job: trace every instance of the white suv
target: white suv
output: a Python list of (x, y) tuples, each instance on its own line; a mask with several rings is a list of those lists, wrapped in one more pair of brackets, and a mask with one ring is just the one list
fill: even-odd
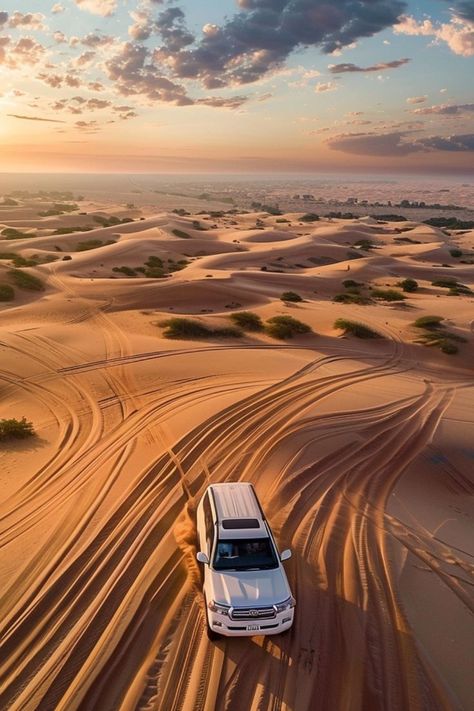
[(204, 594), (206, 605), (208, 634), (211, 639), (216, 638), (216, 633), (227, 636), (246, 636), (284, 633), (293, 623), (295, 600), (292, 595), (285, 572), (281, 563), (291, 557), (291, 550), (286, 550), (279, 554), (272, 534), (251, 483), (224, 483), (209, 486), (199, 504), (197, 511), (197, 527), (199, 542), (197, 560), (204, 565)]

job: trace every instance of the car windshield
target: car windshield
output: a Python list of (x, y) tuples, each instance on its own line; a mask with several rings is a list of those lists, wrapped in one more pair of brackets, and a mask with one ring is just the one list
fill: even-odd
[(269, 538), (250, 539), (222, 540), (217, 542), (216, 550), (214, 560), (214, 568), (217, 570), (240, 570), (238, 571), (251, 570), (272, 569), (278, 567), (278, 562), (272, 545)]

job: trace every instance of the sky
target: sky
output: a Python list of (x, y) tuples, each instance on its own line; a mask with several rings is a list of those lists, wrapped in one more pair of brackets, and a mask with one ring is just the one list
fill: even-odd
[(474, 0), (59, 0), (0, 0), (0, 172), (275, 173), (398, 173), (440, 175), (469, 175), (474, 165)]

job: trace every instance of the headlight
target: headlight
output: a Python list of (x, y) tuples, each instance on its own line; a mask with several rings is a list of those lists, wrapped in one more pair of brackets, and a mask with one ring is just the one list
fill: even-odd
[(208, 603), (208, 607), (211, 611), (219, 614), (226, 615), (228, 616), (230, 608), (230, 606), (222, 605), (224, 604), (217, 603), (213, 600)]
[(296, 603), (295, 599), (291, 596), (289, 598), (282, 602), (275, 605), (274, 606), (276, 612), (279, 613), (283, 612), (287, 610), (295, 607)]

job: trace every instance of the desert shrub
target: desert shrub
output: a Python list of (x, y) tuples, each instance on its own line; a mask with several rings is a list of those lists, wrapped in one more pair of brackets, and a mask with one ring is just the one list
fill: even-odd
[(370, 299), (367, 297), (359, 293), (354, 293), (354, 291), (345, 291), (347, 292), (337, 294), (333, 297), (333, 301), (337, 303), (356, 304), (362, 305), (366, 305), (370, 303)]
[(290, 316), (275, 316), (269, 319), (268, 319), (265, 325), (265, 332), (272, 337), (280, 339), (284, 339), (291, 338), (295, 335), (311, 333), (312, 328), (308, 325)]
[(163, 337), (171, 339), (204, 339), (216, 337), (239, 337), (243, 334), (239, 328), (233, 327), (214, 328), (212, 329), (198, 321), (188, 318), (181, 318), (175, 317), (159, 323), (160, 326), (164, 328)]
[(0, 284), (0, 302), (4, 302), (13, 300), (15, 295), (15, 294), (14, 290), (12, 286), (8, 284)]
[(309, 223), (317, 221), (320, 219), (318, 215), (314, 213), (306, 213), (306, 214), (299, 218), (301, 222), (307, 222)]
[(177, 237), (184, 239), (188, 239), (192, 237), (186, 232), (180, 229), (174, 228), (171, 233)]
[(133, 268), (126, 266), (122, 266), (120, 267), (115, 267), (111, 270), (114, 272), (117, 272), (125, 274), (127, 276), (131, 277), (135, 277), (136, 275), (135, 271)]
[(78, 226), (74, 227), (65, 227), (57, 228), (51, 235), (65, 235), (72, 234), (76, 232), (85, 232), (90, 231), (95, 228), (91, 226)]
[(150, 256), (145, 263), (146, 266), (151, 268), (158, 267), (163, 268), (163, 263), (162, 259), (156, 256)]
[(6, 239), (15, 239), (35, 237), (35, 235), (26, 234), (21, 232), (14, 228), (4, 228), (0, 234)]
[(163, 268), (159, 267), (150, 267), (152, 268), (147, 268), (144, 273), (145, 277), (150, 278), (166, 278), (167, 274)]
[(447, 289), (457, 287), (459, 284), (456, 278), (450, 277), (444, 277), (433, 280), (431, 283), (434, 287), (435, 286), (443, 288), (449, 288)]
[(417, 328), (426, 328), (430, 329), (443, 327), (442, 321), (444, 320), (443, 317), (434, 315), (428, 315), (417, 318), (413, 325)]
[(474, 221), (472, 220), (465, 221), (459, 220), (453, 216), (451, 217), (433, 217), (428, 219), (424, 221), (424, 223), (432, 226), (441, 227), (445, 227), (449, 229), (453, 229), (458, 230), (464, 229), (469, 230), (474, 228)]
[(37, 266), (39, 262), (37, 260), (33, 259), (27, 259), (19, 255), (15, 255), (13, 259), (14, 266), (19, 268), (22, 267), (32, 267)]
[(16, 253), (12, 252), (0, 252), (0, 260), (13, 260), (18, 256)]
[(463, 256), (463, 251), (457, 248), (453, 248), (449, 250), (450, 255), (455, 258), (459, 258)]
[(245, 331), (254, 331), (254, 332), (263, 330), (263, 324), (260, 316), (252, 312), (246, 311), (238, 312), (230, 314), (230, 318), (236, 326), (240, 328)]
[(372, 240), (365, 238), (359, 240), (355, 242), (353, 246), (359, 247), (359, 248), (367, 251), (370, 250), (374, 248), (374, 244), (373, 240)]
[(410, 293), (415, 292), (418, 288), (418, 282), (415, 280), (410, 278), (406, 278), (398, 283), (397, 285), (401, 287), (404, 292), (406, 292)]
[(373, 297), (383, 300), (392, 302), (395, 301), (401, 301), (407, 298), (400, 292), (394, 289), (385, 289), (387, 290), (379, 289), (373, 289), (372, 292)]
[(386, 213), (388, 214), (373, 214), (369, 216), (380, 221), (392, 221), (394, 222), (407, 221), (407, 218), (403, 216), (391, 213)]
[(184, 209), (182, 208), (175, 208), (177, 209), (173, 209), (172, 212), (181, 216), (188, 216), (190, 213)]
[(442, 277), (431, 282), (433, 286), (436, 286), (449, 289), (449, 295), (466, 295), (472, 293), (470, 288), (463, 284), (459, 282), (454, 278), (446, 277)]
[(286, 291), (288, 292), (283, 292), (280, 297), (281, 301), (294, 302), (299, 302), (303, 301), (303, 299), (300, 295), (295, 292), (291, 291)]
[(21, 420), (15, 419), (0, 419), (0, 440), (3, 440), (11, 438), (23, 439), (34, 435), (35, 434), (32, 422), (27, 421), (24, 416)]
[(369, 338), (380, 338), (381, 335), (367, 326), (358, 322), (349, 320), (343, 318), (339, 318), (334, 323), (335, 328), (343, 330), (345, 334), (350, 334), (360, 338), (368, 339)]
[(443, 353), (448, 354), (454, 354), (458, 353), (459, 350), (457, 345), (448, 340), (443, 340), (440, 345), (440, 348)]
[(9, 270), (8, 274), (19, 288), (28, 290), (37, 291), (41, 291), (45, 289), (43, 282), (37, 277), (27, 272), (24, 272), (18, 269)]
[(352, 279), (347, 279), (342, 282), (342, 284), (345, 288), (349, 288), (358, 287), (362, 286), (362, 284)]
[(72, 259), (73, 258), (69, 255), (65, 255), (62, 259), (62, 261), (68, 261)]

